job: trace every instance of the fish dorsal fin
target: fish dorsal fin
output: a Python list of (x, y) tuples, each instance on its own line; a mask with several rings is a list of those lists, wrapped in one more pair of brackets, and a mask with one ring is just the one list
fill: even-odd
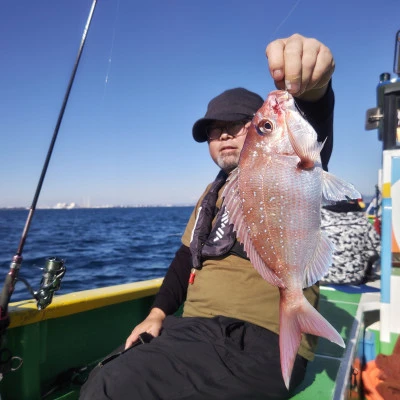
[(237, 236), (243, 244), (243, 246), (253, 266), (263, 278), (272, 285), (284, 288), (285, 286), (282, 281), (264, 262), (256, 250), (249, 235), (249, 232), (245, 221), (244, 220), (240, 202), (238, 178), (239, 172), (239, 166), (236, 169), (232, 171), (227, 180), (227, 184), (223, 191), (224, 203), (225, 207), (229, 214), (229, 221), (234, 227)]
[(287, 109), (286, 124), (288, 133), (288, 137), (294, 151), (300, 159), (301, 164), (306, 166), (313, 167), (315, 163), (320, 161), (320, 153), (325, 143), (320, 143), (316, 140), (317, 136), (311, 125), (296, 112)]
[(318, 243), (313, 256), (309, 264), (306, 268), (304, 273), (303, 288), (309, 287), (322, 278), (327, 274), (329, 268), (332, 264), (332, 254), (334, 250), (334, 246), (328, 237), (324, 232), (320, 232)]
[(322, 196), (323, 204), (330, 204), (334, 202), (351, 199), (357, 199), (362, 197), (360, 193), (357, 191), (353, 185), (323, 170), (323, 175)]

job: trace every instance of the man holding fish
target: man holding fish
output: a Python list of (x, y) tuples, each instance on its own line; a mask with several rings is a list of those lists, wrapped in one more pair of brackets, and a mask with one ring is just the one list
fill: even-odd
[[(193, 138), (199, 142), (207, 142), (211, 157), (221, 170), (214, 182), (208, 186), (195, 208), (182, 238), (182, 245), (171, 264), (148, 317), (133, 329), (124, 346), (130, 349), (144, 331), (154, 336), (153, 340), (125, 352), (100, 368), (95, 369), (81, 391), (81, 399), (239, 399), (285, 399), (304, 378), (308, 361), (313, 359), (318, 335), (344, 346), (343, 340), (335, 330), (316, 310), (319, 294), (317, 282), (327, 271), (331, 262), (332, 245), (320, 230), (320, 209), (322, 202), (361, 197), (353, 187), (326, 172), (332, 149), (334, 96), (330, 82), (335, 66), (331, 51), (319, 41), (296, 34), (288, 38), (275, 40), (266, 49), (270, 73), (278, 90), (270, 93), (265, 102), (259, 95), (242, 88), (229, 89), (210, 101), (205, 117), (198, 120), (193, 127)], [(183, 305), (183, 317), (173, 316)]]

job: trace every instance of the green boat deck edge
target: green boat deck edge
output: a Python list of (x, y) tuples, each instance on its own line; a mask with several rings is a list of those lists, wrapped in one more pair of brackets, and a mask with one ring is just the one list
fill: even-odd
[[(62, 375), (69, 370), (91, 365), (122, 344), (135, 325), (144, 320), (163, 279), (145, 281), (72, 293), (54, 297), (53, 303), (44, 310), (38, 311), (34, 300), (21, 301), (9, 305), (10, 325), (6, 333), (5, 347), (9, 348), (13, 356), (23, 357), (23, 365), (19, 370), (6, 374), (0, 383), (1, 398), (8, 400), (32, 400), (41, 399)], [(79, 386), (71, 385), (71, 387), (58, 390), (51, 396), (45, 399), (62, 399), (68, 392), (71, 399), (78, 398)]]
[(10, 304), (9, 308), (10, 320), (10, 324), (9, 328), (12, 328), (46, 320), (66, 316), (73, 314), (124, 302), (129, 301), (156, 294), (163, 280), (162, 278), (155, 279), (89, 290), (76, 292), (59, 296), (54, 296), (52, 304), (43, 310), (39, 311), (34, 300), (21, 301)]
[(353, 326), (347, 343), (346, 344), (346, 351), (342, 360), (341, 361), (337, 376), (333, 398), (334, 400), (345, 399), (346, 397), (346, 393), (349, 389), (350, 378), (352, 374), (353, 362), (356, 357), (357, 347), (361, 339), (363, 339), (361, 330), (364, 326), (364, 314), (369, 311), (379, 310), (380, 306), (380, 292), (373, 292), (369, 293), (368, 292), (362, 294), (360, 301), (358, 305), (357, 312), (354, 318)]

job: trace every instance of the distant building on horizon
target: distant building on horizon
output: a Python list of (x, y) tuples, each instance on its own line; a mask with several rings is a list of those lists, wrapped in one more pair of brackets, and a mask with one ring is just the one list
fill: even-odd
[(71, 209), (80, 208), (79, 205), (74, 202), (70, 202), (72, 203), (58, 203), (52, 208), (57, 209)]

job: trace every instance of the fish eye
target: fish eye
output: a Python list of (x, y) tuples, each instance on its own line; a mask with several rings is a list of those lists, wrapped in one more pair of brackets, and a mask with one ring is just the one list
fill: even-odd
[(261, 120), (257, 125), (257, 132), (261, 135), (270, 134), (273, 130), (273, 124), (270, 120), (266, 119), (265, 120)]

